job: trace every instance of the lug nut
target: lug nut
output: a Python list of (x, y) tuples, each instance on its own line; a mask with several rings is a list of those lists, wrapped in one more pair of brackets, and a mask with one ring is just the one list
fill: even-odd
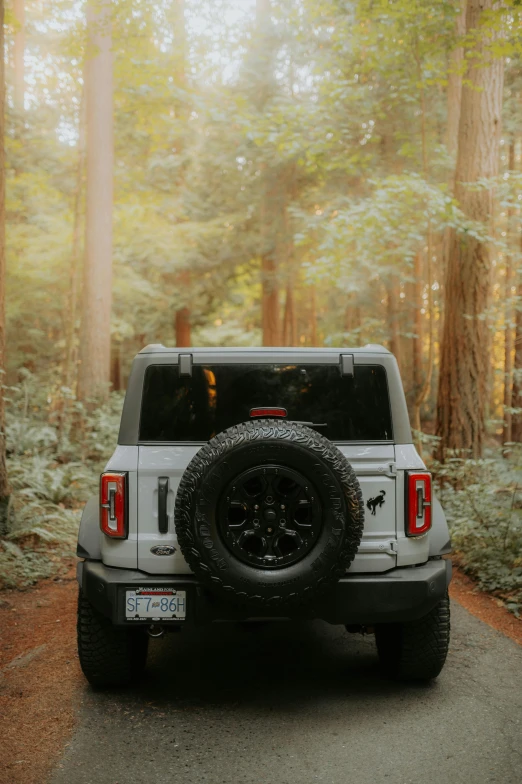
[(284, 528), (286, 525), (286, 521), (285, 519), (281, 519), (280, 522), (280, 526)]
[(281, 504), (281, 510), (285, 510), (285, 505), (283, 504)]
[(260, 510), (258, 509), (260, 508), (258, 504), (255, 504), (254, 506), (254, 510), (256, 511)]
[(267, 533), (271, 534), (273, 531), (273, 529), (271, 528), (267, 528)]

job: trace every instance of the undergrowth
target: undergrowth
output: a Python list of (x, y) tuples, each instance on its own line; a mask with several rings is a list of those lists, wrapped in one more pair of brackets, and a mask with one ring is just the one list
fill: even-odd
[[(9, 514), (9, 529), (0, 539), (0, 587), (24, 588), (40, 579), (62, 573), (74, 555), (81, 510), (88, 497), (96, 492), (99, 475), (116, 444), (123, 396), (117, 393), (111, 395), (109, 402), (90, 411), (69, 396), (66, 390), (61, 390), (59, 407), (48, 395), (45, 388), (35, 376), (24, 370), (19, 385), (6, 389), (6, 429), (8, 474), (12, 490)], [(66, 405), (60, 404), (65, 397)]]
[[(62, 390), (60, 399), (67, 398), (66, 409), (56, 406), (46, 392), (46, 386), (27, 371), (22, 371), (20, 385), (8, 389), (6, 398), (8, 469), (12, 492), (9, 533), (0, 538), (0, 587), (26, 587), (40, 579), (62, 572), (74, 554), (81, 509), (87, 498), (96, 491), (99, 475), (116, 444), (123, 396), (117, 393), (112, 394), (108, 402), (90, 412)], [(429, 465), (434, 474), (437, 494), (447, 516), (456, 557), (461, 567), (478, 581), (479, 587), (500, 597), (519, 618), (522, 606), (522, 443), (509, 446), (509, 453), (491, 449), (481, 461), (452, 457), (442, 464), (430, 460)], [(423, 436), (424, 443), (429, 449), (433, 437)]]
[(504, 602), (507, 608), (519, 618), (522, 610), (522, 444), (512, 444), (506, 449), (489, 450), (483, 459), (477, 460), (450, 457), (444, 464), (433, 462), (430, 466), (435, 475), (437, 495), (443, 506), (449, 525), (455, 557), (462, 569), (476, 579), (480, 588), (494, 594)]

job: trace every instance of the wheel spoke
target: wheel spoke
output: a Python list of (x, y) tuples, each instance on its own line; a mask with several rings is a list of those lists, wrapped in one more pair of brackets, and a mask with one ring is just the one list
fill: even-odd
[(309, 481), (295, 470), (283, 466), (266, 465), (248, 469), (234, 479), (227, 488), (221, 503), (219, 515), (220, 528), (226, 545), (245, 563), (261, 568), (274, 568), (286, 566), (299, 560), (306, 555), (314, 544), (321, 530), (321, 507), (314, 489)]

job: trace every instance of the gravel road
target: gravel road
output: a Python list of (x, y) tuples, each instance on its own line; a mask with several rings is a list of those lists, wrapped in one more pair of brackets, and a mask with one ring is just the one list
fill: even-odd
[(219, 626), (184, 632), (152, 642), (147, 679), (133, 691), (97, 693), (84, 686), (78, 729), (51, 779), (52, 784), (370, 784), (459, 784), (520, 784), (522, 780), (522, 648), (453, 603), (453, 637), (449, 660), (437, 683), (424, 687), (389, 683), (379, 675), (373, 638), (346, 634), (342, 628), (322, 624), (268, 624), (258, 627)]

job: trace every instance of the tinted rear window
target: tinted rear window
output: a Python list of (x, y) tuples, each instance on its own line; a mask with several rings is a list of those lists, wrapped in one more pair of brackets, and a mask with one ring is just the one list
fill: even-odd
[(140, 426), (140, 440), (148, 442), (206, 441), (231, 426), (249, 420), (251, 409), (257, 407), (284, 407), (287, 411), (287, 419), (326, 424), (318, 430), (332, 441), (370, 440), (392, 440), (392, 430), (388, 392), (385, 370), (380, 366), (355, 366), (355, 376), (342, 376), (338, 366), (322, 365), (297, 366), (293, 365), (240, 364), (226, 365), (192, 366), (192, 376), (180, 376), (177, 365), (151, 365), (146, 372)]

